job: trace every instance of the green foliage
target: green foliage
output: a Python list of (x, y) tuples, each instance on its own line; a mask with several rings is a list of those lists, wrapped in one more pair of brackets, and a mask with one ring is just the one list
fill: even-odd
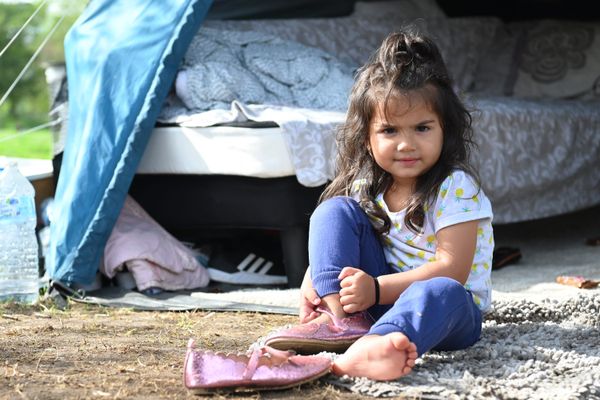
[[(0, 93), (5, 94), (35, 51), (36, 45), (37, 29), (25, 29), (20, 36), (3, 55), (0, 59), (0, 69), (2, 73), (0, 77)], [(45, 92), (44, 82), (37, 77), (41, 74), (43, 77), (43, 71), (37, 66), (32, 65), (10, 96), (9, 101), (2, 106), (8, 108), (9, 116), (14, 119), (19, 116), (19, 107), (26, 98), (39, 97), (30, 94)], [(0, 5), (0, 40), (3, 48), (17, 32), (22, 25), (35, 9), (34, 5), (26, 3)]]
[(56, 17), (57, 16), (65, 16), (71, 20), (75, 19), (82, 13), (86, 6), (88, 2), (87, 0), (53, 0), (49, 2), (48, 11), (48, 15)]
[(59, 18), (64, 18), (53, 35), (52, 39), (48, 42), (43, 51), (41, 57), (44, 63), (51, 63), (64, 62), (64, 50), (63, 45), (66, 34), (75, 21), (84, 9), (88, 1), (78, 0), (52, 0), (48, 4), (44, 18), (43, 25), (43, 29), (47, 32), (51, 30)]
[[(46, 65), (64, 61), (64, 53), (63, 44), (66, 33), (88, 2), (80, 0), (50, 0), (23, 30), (20, 35), (0, 58), (0, 98), (4, 95), (57, 22), (63, 18), (58, 27), (34, 62), (11, 93), (5, 103), (0, 106), (0, 129), (5, 133), (11, 130), (24, 131), (48, 121), (49, 101), (49, 93), (45, 78), (44, 69)], [(0, 50), (5, 47), (42, 2), (34, 2), (0, 3)], [(33, 150), (39, 147), (31, 142), (31, 139), (10, 140), (10, 145), (5, 142), (0, 142), (0, 155), (7, 146), (13, 148), (15, 142), (32, 149), (35, 154), (46, 154), (43, 158), (48, 158), (46, 144), (42, 147), (46, 150)], [(51, 138), (48, 142), (49, 132), (38, 135), (26, 135), (37, 139), (32, 142), (51, 143)]]

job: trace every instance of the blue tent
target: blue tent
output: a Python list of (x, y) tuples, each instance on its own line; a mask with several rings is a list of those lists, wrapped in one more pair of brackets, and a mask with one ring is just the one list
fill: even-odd
[(55, 194), (55, 217), (51, 226), (51, 244), (46, 266), (52, 280), (68, 283), (90, 284), (94, 279), (105, 245), (116, 221), (162, 105), (174, 80), (177, 69), (190, 42), (202, 23), (211, 4), (211, 0), (92, 0), (69, 32), (65, 41), (65, 53), (68, 79), (69, 101), (68, 140), (65, 147), (60, 177)]

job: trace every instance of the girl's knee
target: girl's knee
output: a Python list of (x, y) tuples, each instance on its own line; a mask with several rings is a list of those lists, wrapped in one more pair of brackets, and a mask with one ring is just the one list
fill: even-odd
[(326, 220), (333, 218), (352, 218), (359, 213), (364, 213), (359, 204), (352, 198), (343, 196), (337, 196), (326, 200), (317, 206), (311, 217), (311, 221), (316, 219), (321, 220), (325, 219)]
[(435, 277), (428, 280), (420, 281), (414, 283), (410, 286), (416, 285), (415, 289), (436, 294), (458, 294), (467, 292), (464, 286), (457, 281), (451, 278), (447, 277)]
[(462, 289), (464, 289), (463, 285), (462, 285), (457, 281), (454, 279), (447, 277), (436, 277), (431, 279), (432, 285), (433, 285), (440, 288), (447, 288), (451, 290)]

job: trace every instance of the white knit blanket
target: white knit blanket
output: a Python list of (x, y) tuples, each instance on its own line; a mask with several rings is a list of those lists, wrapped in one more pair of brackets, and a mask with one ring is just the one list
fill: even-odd
[(184, 58), (182, 69), (177, 80), (177, 94), (189, 109), (197, 111), (228, 108), (232, 101), (236, 100), (246, 104), (268, 104), (294, 107), (345, 111), (349, 92), (352, 85), (352, 68), (341, 63), (338, 59), (322, 50), (260, 32), (223, 30), (204, 27), (195, 36)]

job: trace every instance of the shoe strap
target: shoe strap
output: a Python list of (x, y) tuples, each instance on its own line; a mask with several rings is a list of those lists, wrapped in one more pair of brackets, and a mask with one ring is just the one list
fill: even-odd
[(316, 310), (318, 312), (324, 313), (328, 315), (331, 319), (333, 326), (330, 325), (331, 330), (335, 332), (342, 332), (348, 330), (348, 326), (344, 323), (342, 319), (339, 318), (335, 315), (329, 310), (325, 308), (321, 307), (317, 307)]
[(262, 347), (255, 348), (250, 355), (248, 363), (242, 375), (243, 379), (251, 379), (255, 372), (258, 366), (260, 357), (265, 356), (283, 362), (288, 360), (292, 356), (296, 353), (292, 351), (277, 350), (269, 346), (260, 346)]

